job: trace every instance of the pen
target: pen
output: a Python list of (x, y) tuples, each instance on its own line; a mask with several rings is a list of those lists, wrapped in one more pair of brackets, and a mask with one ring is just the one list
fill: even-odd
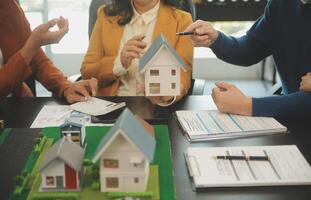
[(193, 31), (191, 32), (178, 32), (175, 34), (181, 36), (194, 35), (200, 35), (198, 36), (209, 35), (207, 33), (203, 34), (197, 34)]
[(270, 160), (268, 156), (232, 156), (226, 155), (224, 156), (216, 156), (213, 158), (218, 159), (233, 160), (239, 160), (254, 161), (268, 161)]

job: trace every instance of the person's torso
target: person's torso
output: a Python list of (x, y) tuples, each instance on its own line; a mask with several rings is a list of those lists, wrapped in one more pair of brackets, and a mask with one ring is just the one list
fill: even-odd
[[(152, 37), (152, 41), (156, 38), (161, 34), (163, 34), (172, 47), (175, 49), (179, 41), (178, 37), (176, 37), (176, 32), (182, 32), (185, 28), (185, 24), (184, 20), (186, 18), (188, 22), (191, 17), (189, 14), (161, 3), (156, 21), (155, 26)], [(106, 57), (116, 57), (121, 49), (121, 39), (124, 33), (125, 27), (118, 24), (119, 16), (113, 17), (109, 17), (104, 14), (102, 9), (99, 14), (99, 20), (101, 23), (100, 27), (101, 33), (98, 41), (102, 44), (103, 51)], [(100, 93), (107, 95), (117, 95), (117, 89), (120, 85), (120, 81), (115, 81), (109, 85), (105, 85), (98, 90), (103, 92)], [(188, 49), (185, 51), (193, 51), (193, 49)]]
[(26, 21), (25, 15), (23, 13), (20, 9), (16, 4), (15, 0), (5, 0), (0, 3), (0, 24), (1, 28), (0, 29), (0, 47), (2, 50), (3, 60), (3, 64), (7, 63), (8, 59), (21, 49), (24, 45), (30, 33), (30, 30)]
[[(153, 33), (155, 28), (156, 21), (159, 8), (159, 2), (154, 8), (147, 12), (141, 15), (134, 9), (134, 15), (130, 23), (125, 26), (122, 38), (121, 37), (120, 48), (118, 49), (122, 49), (129, 40), (136, 36), (141, 35), (145, 35), (143, 40), (147, 45), (145, 51), (149, 48), (152, 42)], [(118, 91), (118, 96), (144, 96), (143, 86), (144, 82), (142, 74), (139, 72), (138, 67), (139, 63), (139, 59), (133, 59), (128, 71), (129, 72), (120, 78), (120, 85)]]
[(274, 13), (272, 13), (274, 20), (272, 38), (273, 44), (273, 56), (283, 83), (283, 91), (286, 93), (292, 93), (298, 91), (301, 79), (306, 73), (311, 72), (311, 5), (303, 5), (300, 0), (279, 0), (276, 5), (278, 6)]

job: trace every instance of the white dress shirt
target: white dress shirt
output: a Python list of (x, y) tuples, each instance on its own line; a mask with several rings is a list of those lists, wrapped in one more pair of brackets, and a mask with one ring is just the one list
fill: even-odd
[(156, 6), (143, 14), (139, 14), (133, 6), (134, 13), (132, 18), (130, 22), (125, 26), (123, 35), (120, 42), (120, 46), (118, 55), (116, 58), (113, 69), (113, 73), (120, 78), (120, 86), (118, 90), (118, 96), (143, 96), (144, 92), (142, 88), (144, 82), (143, 77), (139, 72), (138, 67), (139, 59), (134, 59), (128, 69), (126, 69), (122, 66), (120, 58), (120, 54), (126, 42), (135, 36), (140, 35), (144, 35), (145, 37), (143, 41), (147, 43), (147, 47), (145, 48), (145, 52), (149, 48), (152, 42), (153, 33), (154, 31), (157, 18), (158, 11), (160, 6), (160, 1), (155, 5)]

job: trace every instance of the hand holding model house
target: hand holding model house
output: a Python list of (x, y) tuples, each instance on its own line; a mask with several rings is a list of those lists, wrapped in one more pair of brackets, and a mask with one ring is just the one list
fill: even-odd
[(180, 95), (181, 91), (180, 76), (180, 70), (186, 71), (186, 65), (178, 54), (170, 45), (167, 41), (162, 34), (152, 43), (150, 47), (142, 57), (139, 62), (139, 69), (140, 73), (144, 74), (145, 86), (145, 95), (150, 99), (152, 103), (158, 104), (165, 103), (169, 103), (173, 101), (176, 96)]

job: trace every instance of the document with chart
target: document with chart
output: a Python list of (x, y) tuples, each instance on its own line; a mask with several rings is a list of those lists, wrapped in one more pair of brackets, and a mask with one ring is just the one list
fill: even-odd
[[(238, 147), (218, 147), (214, 148), (202, 147), (189, 147), (185, 153), (185, 158), (188, 168), (189, 175), (195, 188), (216, 187), (231, 187), (254, 186), (294, 185), (311, 185), (311, 168), (307, 161), (299, 150), (296, 145), (284, 145), (280, 146), (260, 146)], [(255, 159), (246, 159), (252, 156)], [(260, 158), (268, 158), (266, 159), (258, 159)], [(245, 159), (240, 159), (244, 157)]]
[(267, 134), (280, 133), (285, 133), (288, 129), (273, 118), (265, 117), (253, 117), (237, 115), (221, 113), (216, 110), (195, 111), (187, 110), (182, 110), (180, 111), (176, 111), (176, 116), (179, 123), (183, 131), (187, 137), (191, 141), (199, 141), (240, 137), (254, 136)]

